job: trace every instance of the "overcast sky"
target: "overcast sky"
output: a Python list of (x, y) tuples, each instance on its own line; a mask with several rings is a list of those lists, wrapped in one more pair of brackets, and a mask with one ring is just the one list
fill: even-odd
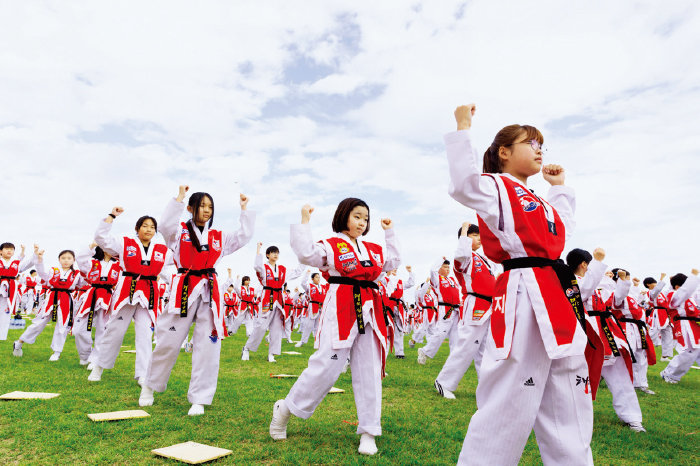
[[(453, 110), (458, 104), (477, 103), (472, 138), (483, 151), (501, 127), (514, 123), (537, 125), (545, 135), (546, 162), (562, 164), (577, 195), (577, 230), (568, 247), (606, 248), (608, 265), (626, 267), (639, 277), (690, 270), (700, 264), (698, 201), (700, 166), (698, 137), (700, 98), (700, 5), (696, 2), (489, 2), (333, 2), (21, 1), (0, 1), (0, 173), (4, 205), (0, 219), (0, 241), (42, 245), (52, 266), (59, 250), (89, 245), (98, 222), (117, 204), (127, 209), (115, 223), (114, 232), (129, 235), (137, 218), (146, 213), (159, 217), (180, 183), (213, 194), (216, 207), (215, 226), (228, 231), (238, 227), (238, 192), (251, 196), (249, 208), (258, 212), (255, 237), (247, 247), (221, 261), (239, 274), (251, 274), (256, 240), (281, 246), (281, 263), (297, 265), (289, 244), (289, 224), (299, 222), (301, 205), (308, 202), (317, 208), (311, 219), (316, 238), (328, 237), (334, 208), (343, 197), (361, 197), (369, 203), (373, 220), (370, 238), (382, 242), (379, 217), (391, 216), (403, 247), (403, 264), (412, 264), (422, 280), (435, 259), (453, 254), (461, 221), (475, 221), (475, 214), (449, 198), (443, 135), (455, 128)], [(544, 194), (547, 184), (535, 176), (529, 186)]]

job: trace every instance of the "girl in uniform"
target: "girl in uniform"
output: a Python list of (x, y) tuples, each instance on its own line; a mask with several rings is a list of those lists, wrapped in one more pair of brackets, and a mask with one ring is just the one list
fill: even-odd
[(37, 259), (37, 272), (42, 279), (47, 282), (49, 289), (48, 294), (42, 309), (38, 312), (36, 317), (18, 340), (14, 342), (13, 354), (18, 357), (22, 357), (22, 347), (23, 343), (33, 344), (50, 321), (56, 322), (51, 347), (53, 352), (48, 361), (58, 361), (64, 346), (67, 335), (73, 324), (74, 304), (71, 292), (85, 284), (79, 271), (74, 268), (75, 256), (72, 250), (63, 250), (58, 256), (60, 268), (53, 268), (47, 273), (44, 268), (43, 257), (44, 251), (39, 251), (35, 247), (35, 252)]
[(0, 340), (6, 340), (10, 324), (11, 314), (16, 304), (18, 297), (18, 275), (31, 267), (36, 259), (36, 252), (38, 248), (35, 244), (35, 255), (29, 258), (24, 258), (24, 246), (22, 246), (22, 254), (18, 257), (13, 257), (15, 252), (15, 246), (11, 243), (8, 242), (0, 244)]
[(152, 216), (141, 216), (135, 224), (136, 237), (123, 237), (115, 238), (110, 232), (114, 220), (125, 211), (122, 207), (114, 207), (112, 211), (98, 226), (95, 236), (95, 242), (107, 255), (120, 257), (122, 270), (110, 303), (110, 316), (98, 350), (99, 354), (88, 380), (93, 381), (100, 381), (104, 369), (112, 369), (120, 350), (126, 332), (133, 318), (135, 334), (135, 378), (139, 383), (143, 383), (151, 357), (152, 349), (152, 325), (156, 322), (159, 297), (158, 276), (169, 259), (167, 246), (155, 237), (158, 231), (157, 222)]
[[(456, 108), (455, 115), (458, 131), (445, 135), (450, 176), (449, 194), (460, 203), (476, 211), (483, 248), (488, 259), (504, 265), (504, 273), (497, 278), (493, 299), (490, 333), (482, 361), (480, 377), (476, 395), (478, 409), (471, 419), (458, 464), (517, 464), (533, 427), (544, 464), (593, 464), (590, 442), (592, 433), (593, 414), (588, 365), (584, 353), (587, 343), (586, 321), (573, 274), (565, 264), (556, 262), (563, 251), (565, 240), (573, 232), (575, 203), (573, 189), (564, 186), (564, 169), (555, 165), (542, 166), (542, 134), (533, 126), (509, 125), (500, 131), (484, 155), (483, 170), (479, 168), (480, 158), (473, 148), (469, 131), (475, 108), (473, 104)], [(528, 178), (540, 172), (551, 185), (547, 202), (527, 187)]]
[(188, 393), (188, 399), (191, 405), (188, 415), (200, 415), (204, 413), (204, 405), (211, 405), (216, 390), (219, 367), (221, 340), (225, 334), (222, 302), (215, 266), (221, 258), (234, 252), (248, 243), (253, 234), (255, 213), (247, 211), (248, 197), (240, 194), (241, 228), (232, 234), (211, 228), (214, 216), (214, 200), (208, 193), (198, 192), (191, 195), (186, 208), (191, 217), (185, 222), (179, 221), (185, 209), (183, 201), (189, 186), (179, 186), (178, 196), (169, 202), (161, 219), (161, 229), (168, 246), (172, 250), (178, 273), (173, 279), (169, 302), (156, 327), (157, 342), (139, 400), (140, 406), (148, 406), (153, 404), (153, 391), (164, 392), (181, 347), (194, 322), (191, 378)]
[[(79, 254), (77, 258), (78, 266), (83, 272), (90, 287), (80, 305), (76, 317), (76, 321), (73, 332), (75, 336), (81, 365), (88, 364), (88, 370), (92, 370), (99, 357), (98, 349), (104, 334), (113, 288), (117, 284), (121, 271), (121, 267), (118, 260), (102, 250), (94, 241), (85, 251)], [(92, 330), (93, 326), (95, 330), (94, 347), (93, 349)]]
[(376, 281), (382, 272), (396, 269), (400, 263), (398, 242), (390, 219), (383, 219), (381, 223), (386, 239), (386, 251), (378, 245), (360, 239), (369, 232), (369, 206), (361, 199), (349, 198), (342, 201), (337, 208), (332, 225), (337, 235), (320, 242), (314, 242), (309, 224), (313, 208), (307, 205), (303, 207), (301, 225), (291, 225), (291, 246), (301, 263), (327, 271), (330, 286), (321, 311), (318, 335), (314, 345), (317, 351), (310, 357), (309, 363), (285, 399), (275, 402), (270, 430), (271, 437), (276, 440), (285, 439), (287, 423), (291, 414), (307, 420), (332, 387), (350, 356), (353, 387), (358, 417), (357, 433), (361, 435), (359, 450), (361, 454), (374, 455), (377, 451), (374, 438), (381, 434), (381, 413), (382, 381), (389, 345), (386, 322)]

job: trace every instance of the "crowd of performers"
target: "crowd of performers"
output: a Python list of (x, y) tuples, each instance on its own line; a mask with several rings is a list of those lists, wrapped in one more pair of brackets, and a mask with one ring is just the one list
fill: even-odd
[[(400, 246), (390, 218), (378, 222), (385, 234), (385, 247), (363, 240), (370, 227), (370, 207), (358, 198), (346, 198), (338, 206), (331, 224), (335, 235), (316, 242), (309, 223), (314, 209), (306, 204), (301, 211), (301, 222), (290, 227), (291, 248), (300, 265), (290, 271), (280, 263), (280, 248), (258, 244), (254, 264), (255, 280), (229, 272), (221, 283), (216, 268), (220, 259), (246, 245), (254, 234), (255, 213), (247, 210), (248, 197), (240, 195), (240, 229), (231, 233), (213, 229), (214, 201), (208, 193), (196, 192), (184, 203), (189, 186), (180, 186), (178, 195), (167, 203), (162, 217), (140, 216), (133, 236), (115, 237), (111, 233), (112, 224), (124, 211), (117, 206), (97, 225), (93, 243), (81, 251), (63, 250), (58, 256), (58, 266), (46, 269), (43, 252), (36, 244), (30, 257), (7, 242), (0, 245), (0, 340), (7, 339), (11, 318), (36, 313), (32, 322), (13, 345), (13, 354), (21, 358), (25, 344), (33, 344), (50, 321), (55, 322), (50, 361), (58, 360), (70, 331), (74, 337), (80, 364), (91, 370), (87, 380), (98, 383), (114, 365), (130, 322), (134, 321), (136, 357), (134, 377), (141, 387), (139, 406), (152, 405), (155, 392), (164, 392), (181, 348), (192, 353), (192, 371), (188, 393), (189, 415), (199, 415), (211, 404), (216, 390), (222, 339), (244, 327), (247, 339), (240, 356), (246, 362), (268, 334), (268, 362), (273, 363), (296, 328), (302, 335), (297, 347), (307, 344), (313, 333), (315, 352), (286, 397), (274, 403), (270, 434), (274, 440), (285, 439), (290, 417), (309, 418), (341, 374), (350, 368), (358, 419), (359, 453), (372, 455), (377, 452), (375, 437), (381, 435), (382, 382), (389, 353), (403, 360), (405, 338), (411, 348), (419, 344), (417, 363), (425, 365), (448, 339), (450, 354), (433, 382), (438, 395), (454, 400), (456, 389), (473, 361), (478, 379), (477, 410), (470, 422), (459, 460), (459, 464), (516, 464), (533, 429), (545, 464), (592, 464), (593, 402), (601, 376), (612, 395), (613, 408), (621, 421), (634, 431), (645, 432), (637, 394), (654, 395), (647, 382), (648, 366), (656, 364), (655, 346), (662, 346), (662, 361), (671, 361), (659, 375), (663, 381), (676, 385), (700, 357), (699, 271), (639, 280), (622, 267), (609, 268), (603, 249), (573, 249), (564, 255), (564, 243), (574, 229), (575, 192), (564, 184), (564, 168), (542, 164), (542, 134), (533, 126), (513, 125), (501, 129), (482, 159), (472, 147), (469, 132), (475, 107), (469, 104), (454, 111), (459, 130), (445, 136), (450, 177), (449, 195), (477, 213), (478, 224), (463, 223), (458, 230), (454, 255), (437, 258), (426, 280), (417, 283), (411, 266), (400, 269)], [(527, 188), (527, 178), (541, 172), (551, 186), (546, 200)], [(287, 282), (301, 278), (301, 289), (288, 290)], [(517, 407), (517, 416), (503, 416), (506, 406)]]

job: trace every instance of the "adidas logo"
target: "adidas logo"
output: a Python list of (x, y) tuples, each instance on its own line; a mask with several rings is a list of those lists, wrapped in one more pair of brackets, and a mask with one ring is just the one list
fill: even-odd
[(477, 340), (473, 343), (478, 344), (479, 344), (479, 340)]
[(176, 328), (173, 326), (172, 325), (169, 329), (169, 331), (176, 331)]
[(524, 386), (535, 386), (534, 382), (531, 376), (530, 378), (525, 381)]
[(334, 360), (338, 360), (338, 358), (337, 354), (335, 354), (329, 359)]
[(119, 316), (117, 320), (124, 320), (123, 317), (124, 316)]

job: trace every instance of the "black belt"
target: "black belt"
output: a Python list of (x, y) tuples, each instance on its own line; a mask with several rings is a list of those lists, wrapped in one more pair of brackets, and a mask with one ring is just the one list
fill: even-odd
[(58, 294), (61, 292), (67, 293), (69, 298), (70, 306), (70, 312), (68, 326), (72, 326), (73, 322), (73, 300), (69, 289), (53, 288), (53, 286), (50, 290), (54, 292), (53, 296), (52, 311), (52, 322), (56, 322), (57, 320), (58, 298)]
[(602, 329), (611, 350), (614, 356), (619, 357), (620, 353), (611, 331), (607, 323), (607, 319), (614, 318), (613, 312), (607, 311), (590, 311), (587, 313), (591, 316), (600, 318), (600, 325)]
[[(274, 307), (274, 301), (275, 293), (280, 293), (284, 290), (280, 286), (279, 288), (267, 286), (263, 286), (263, 290), (270, 290), (269, 309), (269, 311), (272, 311)], [(281, 318), (284, 322), (284, 315), (281, 316)], [(282, 307), (284, 307), (284, 303), (282, 301)]]
[(490, 303), (492, 303), (492, 297), (478, 293), (474, 292), (467, 292), (467, 295), (475, 296), (476, 297), (486, 301)]
[[(359, 334), (365, 334), (365, 329), (362, 312), (362, 305), (361, 288), (379, 290), (378, 284), (373, 281), (365, 280), (359, 280), (348, 277), (340, 276), (330, 276), (328, 280), (329, 284), (349, 285), (353, 287), (354, 306), (356, 314), (356, 318)], [(388, 327), (388, 321), (386, 311), (384, 311), (385, 323)]]
[(700, 322), (700, 317), (696, 316), (675, 316), (674, 319), (674, 321), (678, 321), (685, 320), (689, 321)]
[[(87, 328), (88, 332), (92, 330), (92, 326), (94, 314), (95, 307), (97, 299), (97, 290), (92, 295), (89, 314), (88, 317)], [(107, 290), (111, 298), (112, 292), (112, 285), (95, 283), (96, 284), (91, 284), (91, 287), (97, 289), (103, 289)]]
[(444, 320), (448, 319), (451, 315), (451, 314), (454, 310), (454, 309), (459, 307), (459, 305), (442, 302), (438, 302), (439, 307), (440, 306), (444, 306), (449, 308), (446, 312), (446, 313), (443, 319)]
[(316, 304), (318, 305), (322, 305), (323, 303), (324, 302), (320, 302), (311, 300), (310, 303)]
[(433, 311), (437, 311), (437, 308), (434, 306), (423, 306), (423, 309), (432, 309)]
[(213, 289), (214, 287), (214, 277), (217, 273), (214, 268), (198, 269), (194, 269), (178, 268), (178, 274), (184, 274), (182, 286), (182, 291), (180, 297), (180, 317), (187, 317), (189, 292), (190, 276), (196, 276), (201, 277), (206, 276), (209, 283), (209, 301), (211, 307)]
[[(577, 320), (586, 334), (586, 322), (585, 313), (581, 296), (576, 277), (570, 267), (562, 261), (539, 257), (524, 257), (504, 260), (502, 264), (505, 272), (513, 269), (526, 268), (552, 267), (558, 278), (562, 289), (570, 304)], [(589, 339), (588, 344), (595, 349), (595, 347)], [(571, 297), (565, 292), (570, 291)]]
[(149, 294), (149, 310), (152, 310), (154, 307), (154, 287), (153, 282), (157, 280), (157, 276), (147, 276), (136, 273), (125, 271), (123, 271), (121, 275), (132, 278), (130, 286), (129, 297), (129, 303), (132, 304), (133, 297), (138, 280), (145, 280), (149, 282), (150, 291)]
[(637, 325), (640, 336), (642, 347), (642, 349), (647, 349), (646, 336), (646, 328), (647, 328), (646, 324), (643, 320), (639, 320), (631, 318), (627, 318), (623, 317), (624, 318), (618, 319), (622, 322), (633, 323)]

